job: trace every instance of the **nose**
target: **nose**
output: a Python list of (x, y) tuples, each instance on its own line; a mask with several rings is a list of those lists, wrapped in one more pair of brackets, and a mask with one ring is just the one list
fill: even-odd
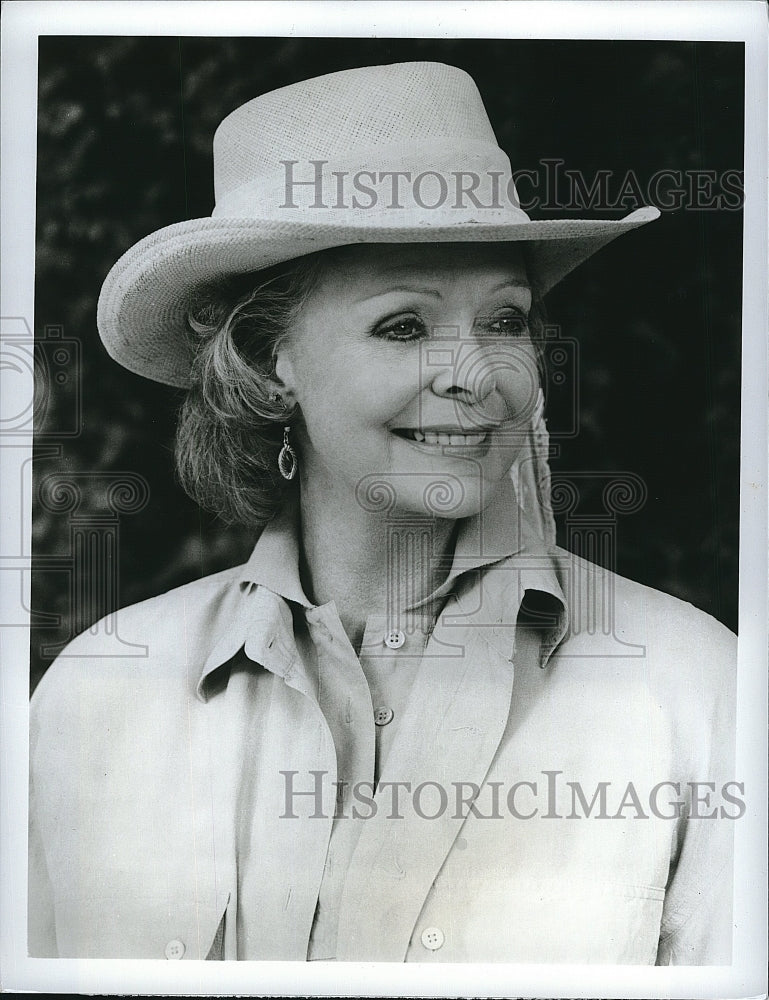
[(461, 401), (473, 405), (482, 404), (497, 388), (496, 379), (491, 376), (484, 378), (478, 378), (475, 372), (472, 378), (461, 375), (452, 370), (440, 372), (432, 382), (432, 390), (436, 395)]
[(476, 342), (458, 341), (447, 342), (427, 360), (436, 365), (430, 387), (436, 395), (475, 405), (485, 402), (498, 388), (500, 362), (494, 351), (487, 346)]
[(434, 371), (430, 385), (433, 394), (462, 406), (462, 420), (470, 416), (465, 407), (471, 408), (478, 420), (506, 421), (514, 418), (524, 420), (531, 416), (540, 392), (540, 382), (535, 355), (518, 344), (472, 338), (442, 342), (437, 350), (428, 352), (426, 359)]

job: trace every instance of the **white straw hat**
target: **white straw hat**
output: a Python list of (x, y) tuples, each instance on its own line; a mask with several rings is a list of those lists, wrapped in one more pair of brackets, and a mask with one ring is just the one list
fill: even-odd
[(191, 353), (186, 331), (186, 315), (195, 290), (219, 277), (255, 271), (320, 250), (360, 243), (523, 241), (530, 277), (542, 294), (612, 239), (660, 216), (656, 208), (644, 207), (617, 221), (587, 220), (532, 221), (519, 206), (509, 159), (498, 146), (475, 82), (464, 71), (441, 63), (414, 62), (347, 70), (304, 81), (263, 95), (238, 108), (222, 121), (214, 137), (215, 208), (211, 216), (170, 225), (141, 240), (116, 262), (103, 284), (98, 305), (98, 329), (110, 355), (131, 371), (180, 388), (189, 385)]

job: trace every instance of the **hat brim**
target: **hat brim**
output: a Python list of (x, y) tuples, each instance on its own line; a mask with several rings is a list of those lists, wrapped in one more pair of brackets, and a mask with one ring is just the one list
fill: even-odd
[(555, 220), (489, 224), (465, 223), (449, 226), (394, 228), (293, 223), (223, 217), (196, 219), (165, 227), (138, 242), (117, 261), (105, 279), (98, 302), (97, 319), (100, 335), (110, 356), (130, 371), (156, 381), (181, 388), (189, 386), (192, 357), (187, 335), (186, 317), (192, 297), (200, 287), (222, 277), (259, 270), (318, 251), (354, 244), (371, 244), (477, 242), (524, 242), (527, 266), (540, 294), (545, 293), (576, 267), (618, 236), (660, 217), (658, 208), (644, 207), (619, 220)]

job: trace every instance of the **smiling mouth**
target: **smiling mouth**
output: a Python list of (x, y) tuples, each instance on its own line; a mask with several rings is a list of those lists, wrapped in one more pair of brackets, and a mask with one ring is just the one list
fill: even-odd
[(484, 431), (468, 433), (457, 430), (424, 430), (401, 428), (393, 429), (393, 433), (402, 438), (426, 445), (464, 447), (476, 447), (484, 443), (488, 437), (488, 431)]

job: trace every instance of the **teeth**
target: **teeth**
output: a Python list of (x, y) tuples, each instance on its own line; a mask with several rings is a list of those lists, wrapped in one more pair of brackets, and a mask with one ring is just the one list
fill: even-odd
[(408, 437), (418, 442), (430, 445), (449, 446), (476, 446), (482, 444), (486, 437), (486, 433), (451, 434), (440, 432), (412, 430), (408, 432)]

